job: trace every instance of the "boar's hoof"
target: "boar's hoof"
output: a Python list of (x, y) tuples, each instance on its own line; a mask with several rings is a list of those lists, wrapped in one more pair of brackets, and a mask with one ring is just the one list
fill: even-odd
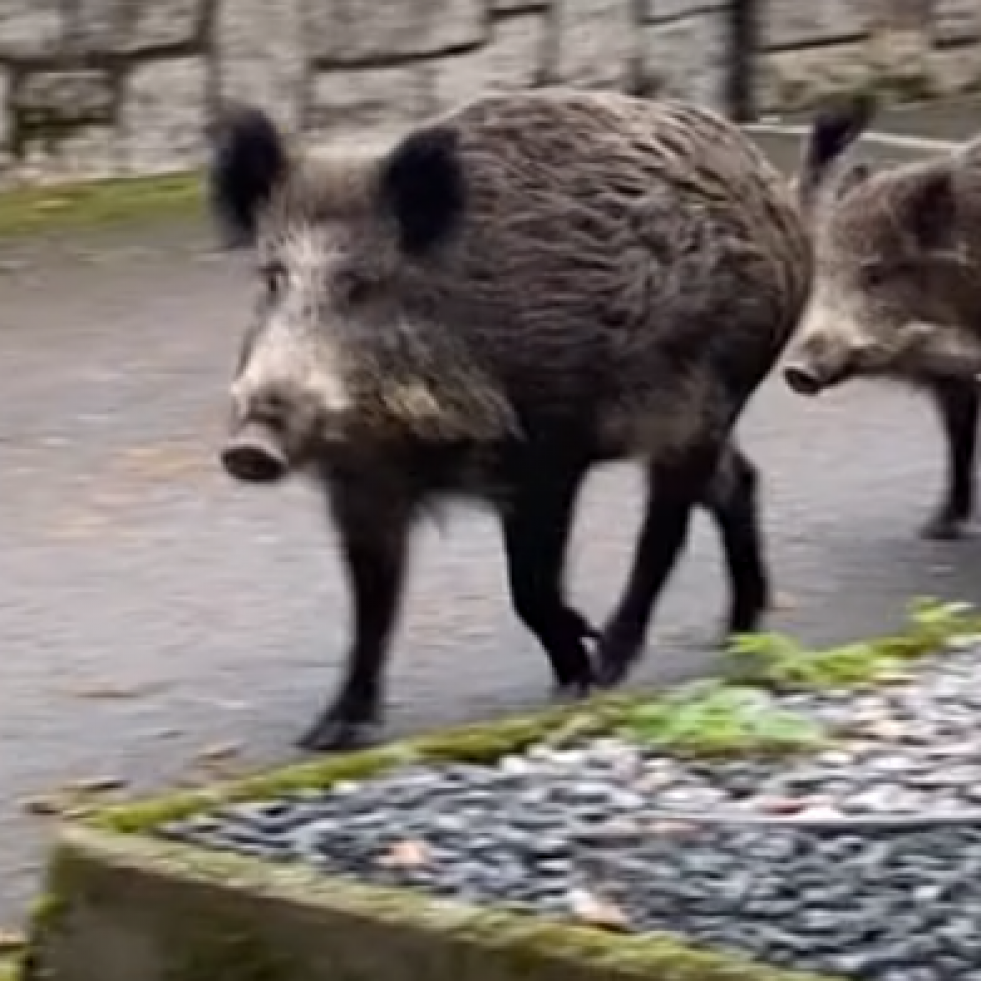
[(296, 741), (298, 748), (310, 752), (334, 752), (366, 748), (376, 743), (379, 725), (373, 720), (357, 721), (331, 717), (322, 717)]
[(269, 436), (250, 427), (227, 445), (222, 452), (221, 461), (228, 474), (237, 480), (249, 483), (270, 483), (278, 481), (284, 477), (288, 469), (288, 462)]
[(941, 541), (955, 541), (970, 537), (970, 529), (968, 520), (949, 516), (944, 514), (940, 514), (930, 518), (921, 529), (921, 537), (926, 540)]
[(621, 683), (626, 677), (630, 669), (641, 653), (642, 641), (624, 638), (608, 633), (600, 641), (597, 652), (596, 683), (599, 687), (610, 688)]
[(570, 681), (558, 682), (553, 687), (552, 701), (560, 705), (574, 703), (585, 699), (590, 695), (593, 688), (594, 680), (591, 674), (589, 677)]
[(820, 393), (823, 387), (820, 379), (814, 371), (799, 365), (790, 365), (784, 369), (783, 376), (786, 383), (792, 391), (799, 395), (808, 396), (814, 396)]

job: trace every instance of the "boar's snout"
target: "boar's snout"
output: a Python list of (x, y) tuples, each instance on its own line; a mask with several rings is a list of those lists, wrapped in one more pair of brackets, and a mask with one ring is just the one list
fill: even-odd
[(792, 391), (799, 395), (808, 396), (818, 395), (824, 387), (824, 383), (818, 372), (812, 367), (801, 364), (791, 364), (785, 367), (783, 374), (785, 381)]
[(236, 480), (248, 483), (274, 483), (285, 477), (289, 469), (289, 463), (276, 435), (270, 427), (256, 422), (245, 424), (226, 444), (221, 453), (221, 461), (227, 473)]
[(806, 336), (791, 355), (782, 370), (782, 377), (789, 388), (798, 395), (813, 397), (862, 373), (871, 369), (878, 349), (875, 343), (852, 331), (818, 331)]

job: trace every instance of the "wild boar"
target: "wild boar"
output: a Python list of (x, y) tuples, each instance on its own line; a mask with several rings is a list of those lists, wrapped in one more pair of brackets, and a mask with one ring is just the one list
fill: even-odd
[[(757, 513), (755, 467), (733, 441), (734, 427), (755, 389), (774, 367), (802, 313), (812, 278), (811, 245), (793, 193), (755, 144), (715, 112), (686, 104), (555, 89), (484, 97), (418, 127), (384, 151), (326, 156), (286, 148), (286, 140), (241, 107), (224, 121), (211, 167), (216, 214), (234, 240), (253, 242), (258, 255), (259, 301), (231, 386), (231, 427), (222, 465), (237, 480), (268, 484), (302, 471), (322, 486), (337, 528), (353, 596), (354, 634), (343, 685), (299, 743), (309, 749), (329, 749), (361, 742), (380, 721), (381, 687), (402, 588), (408, 531), (419, 514), (451, 496), (491, 505), (500, 518), (513, 608), (547, 653), (558, 686), (576, 693), (619, 682), (642, 650), (656, 599), (683, 550), (694, 506), (705, 506), (720, 529), (732, 591), (728, 630), (751, 632), (769, 605), (768, 575)], [(602, 634), (565, 601), (562, 583), (565, 546), (581, 485), (593, 465), (620, 460), (642, 462), (650, 478), (645, 517), (625, 590)]]
[(798, 189), (815, 238), (816, 272), (812, 298), (782, 374), (787, 384), (798, 394), (811, 396), (860, 377), (903, 382), (931, 395), (938, 409), (947, 444), (947, 474), (944, 495), (921, 531), (926, 538), (951, 539), (961, 536), (972, 514), (975, 494), (974, 473), (979, 407), (977, 374), (981, 366), (981, 144), (981, 138), (955, 150), (915, 162), (873, 168), (861, 163), (844, 166), (845, 154), (873, 119), (875, 106), (866, 96), (837, 100), (817, 114), (806, 140)]

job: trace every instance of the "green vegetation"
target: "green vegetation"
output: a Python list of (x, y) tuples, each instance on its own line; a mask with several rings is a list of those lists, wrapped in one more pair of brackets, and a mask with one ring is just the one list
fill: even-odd
[(902, 674), (910, 662), (959, 641), (981, 636), (981, 617), (965, 604), (924, 599), (911, 603), (904, 628), (895, 635), (811, 652), (789, 637), (769, 633), (737, 637), (727, 655), (730, 679), (700, 681), (659, 693), (613, 693), (530, 716), (498, 720), (340, 756), (330, 756), (269, 773), (155, 800), (106, 808), (86, 820), (95, 826), (122, 833), (136, 833), (225, 804), (323, 788), (342, 781), (365, 779), (399, 765), (423, 761), (457, 760), (476, 763), (490, 762), (538, 743), (560, 745), (613, 732), (679, 755), (779, 754), (813, 750), (827, 745), (829, 738), (812, 720), (775, 705), (770, 692), (873, 685)]
[[(576, 921), (556, 922), (505, 910), (475, 907), (409, 890), (369, 885), (291, 864), (269, 863), (232, 853), (213, 852), (139, 836), (121, 836), (75, 825), (66, 830), (57, 849), (58, 883), (70, 907), (83, 913), (75, 923), (114, 919), (127, 903), (145, 903), (129, 928), (150, 939), (147, 949), (165, 952), (160, 974), (176, 981), (295, 981), (299, 978), (327, 976), (323, 965), (330, 964), (330, 977), (403, 981), (406, 967), (414, 967), (432, 981), (457, 981), (460, 977), (518, 979), (525, 981), (590, 981), (595, 978), (643, 981), (828, 981), (815, 975), (772, 968), (730, 951), (699, 948), (667, 934), (623, 934)], [(71, 933), (83, 929), (67, 921), (46, 927), (60, 932), (61, 957), (67, 944), (84, 947), (86, 936)], [(41, 964), (53, 933), (38, 933)], [(122, 900), (115, 889), (121, 880), (134, 884)], [(242, 897), (261, 897), (261, 901), (243, 902)]]
[(20, 187), (0, 192), (0, 240), (14, 237), (72, 230), (94, 230), (136, 223), (192, 216), (203, 209), (203, 182), (200, 174), (179, 174), (151, 177), (140, 177), (93, 181), (42, 187), (38, 186)]
[(805, 689), (860, 686), (874, 684), (902, 672), (905, 664), (920, 657), (936, 652), (953, 643), (981, 636), (981, 617), (967, 604), (941, 602), (930, 598), (913, 601), (908, 610), (904, 629), (895, 635), (848, 644), (812, 652), (805, 649), (794, 639), (778, 634), (768, 633), (743, 636), (735, 639), (727, 656), (735, 679), (743, 683), (778, 689)]
[(774, 632), (736, 637), (727, 656), (732, 670), (728, 681), (713, 679), (684, 685), (642, 704), (623, 708), (617, 727), (621, 734), (676, 754), (698, 755), (769, 754), (815, 750), (827, 746), (831, 738), (813, 720), (775, 705), (771, 691), (863, 687), (901, 676), (911, 660), (936, 652), (956, 642), (981, 637), (981, 617), (966, 604), (923, 599), (910, 604), (904, 629), (896, 635), (809, 652), (795, 639)]
[(818, 749), (827, 744), (827, 738), (819, 726), (803, 716), (774, 706), (771, 697), (763, 689), (728, 684), (718, 681), (705, 681), (682, 686), (660, 698), (629, 711), (620, 729), (623, 734), (644, 743), (654, 744), (669, 752), (700, 755), (766, 754)]
[[(904, 627), (893, 636), (811, 652), (779, 633), (739, 637), (727, 656), (735, 678), (695, 682), (663, 693), (613, 694), (531, 716), (507, 719), (293, 766), (280, 771), (159, 800), (109, 808), (68, 826), (48, 866), (47, 893), (33, 916), (32, 951), (42, 951), (68, 928), (70, 910), (94, 902), (109, 917), (116, 883), (139, 878), (146, 886), (147, 928), (167, 938), (162, 948), (179, 952), (171, 965), (175, 981), (287, 981), (304, 974), (307, 956), (319, 957), (322, 949), (351, 964), (347, 976), (364, 976), (363, 950), (385, 949), (388, 935), (398, 935), (431, 961), (433, 978), (461, 976), (459, 952), (488, 961), (487, 976), (519, 977), (544, 981), (568, 977), (658, 978), (667, 981), (791, 981), (805, 976), (742, 961), (726, 952), (701, 951), (671, 937), (626, 935), (586, 920), (557, 923), (429, 899), (424, 895), (331, 878), (309, 870), (167, 842), (140, 834), (159, 824), (232, 802), (321, 789), (339, 781), (365, 779), (399, 764), (437, 760), (489, 762), (541, 742), (558, 745), (613, 732), (679, 754), (717, 755), (806, 752), (828, 745), (829, 735), (810, 719), (781, 707), (774, 692), (870, 685), (901, 675), (917, 658), (981, 637), (981, 617), (966, 605), (922, 599), (910, 606)], [(283, 951), (268, 917), (280, 917), (302, 939)], [(262, 895), (261, 923), (234, 896)], [(378, 961), (378, 976), (397, 979), (396, 966)], [(16, 965), (9, 966), (0, 981), (16, 981)]]

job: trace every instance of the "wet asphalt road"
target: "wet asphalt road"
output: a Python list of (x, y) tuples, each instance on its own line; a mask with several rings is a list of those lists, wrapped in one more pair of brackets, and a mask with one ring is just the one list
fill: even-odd
[[(347, 629), (344, 585), (317, 499), (301, 486), (269, 492), (233, 487), (216, 464), (226, 381), (249, 300), (243, 259), (211, 256), (207, 231), (170, 229), (139, 245), (119, 238), (16, 250), (0, 263), (3, 302), (0, 332), (0, 472), (3, 478), (0, 522), (0, 922), (16, 919), (33, 886), (47, 823), (22, 811), (22, 802), (76, 780), (109, 775), (126, 780), (128, 794), (196, 778), (201, 749), (241, 748), (223, 764), (227, 773), (294, 758), (292, 743), (338, 676)], [(857, 386), (813, 402), (795, 398), (774, 381), (762, 391), (745, 420), (743, 442), (764, 469), (767, 530), (776, 582), (793, 604), (771, 623), (819, 643), (887, 630), (913, 594), (976, 599), (981, 581), (981, 543), (936, 544), (918, 540), (915, 530), (940, 489), (942, 449), (929, 405), (901, 392)], [(390, 685), (390, 735), (536, 706), (545, 698), (550, 680), (544, 658), (510, 615), (494, 524), (484, 515), (463, 512), (443, 528), (422, 528)], [(712, 670), (709, 643), (725, 605), (717, 542), (700, 515), (689, 549), (664, 601), (639, 680), (672, 680)], [(600, 619), (624, 578), (639, 508), (639, 481), (631, 469), (611, 468), (588, 485), (572, 552), (571, 595)]]

